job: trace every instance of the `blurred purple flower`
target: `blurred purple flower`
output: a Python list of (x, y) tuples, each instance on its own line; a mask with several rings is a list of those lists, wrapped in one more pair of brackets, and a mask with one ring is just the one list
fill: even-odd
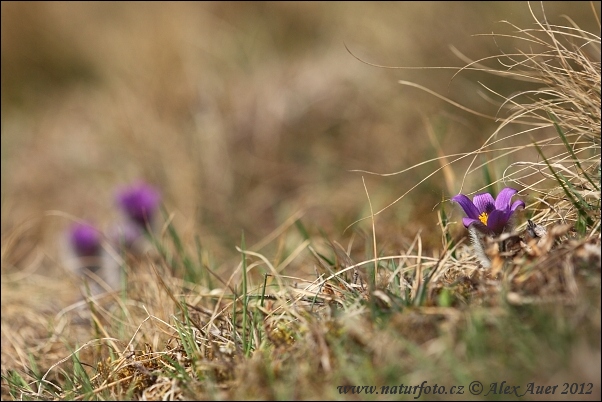
[(161, 197), (158, 191), (153, 187), (142, 182), (139, 182), (131, 186), (120, 190), (117, 195), (117, 200), (119, 205), (130, 219), (142, 228), (146, 229), (147, 225), (151, 223), (154, 215), (160, 203)]
[(69, 239), (71, 246), (78, 257), (90, 257), (99, 255), (101, 248), (100, 242), (101, 238), (99, 231), (93, 226), (87, 223), (78, 223), (71, 227)]
[(511, 199), (517, 193), (516, 189), (506, 187), (500, 192), (495, 200), (491, 194), (485, 193), (476, 194), (472, 201), (466, 196), (460, 193), (451, 199), (458, 203), (466, 213), (467, 217), (463, 218), (463, 223), (466, 228), (473, 227), (486, 234), (495, 235), (500, 235), (507, 227), (514, 212), (520, 207), (524, 208), (525, 204), (522, 200), (518, 200), (511, 204)]

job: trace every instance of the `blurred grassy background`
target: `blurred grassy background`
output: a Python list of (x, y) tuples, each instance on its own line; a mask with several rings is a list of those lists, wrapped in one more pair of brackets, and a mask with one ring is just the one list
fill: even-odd
[[(504, 94), (511, 94), (517, 84), (480, 73), (464, 72), (450, 82), (454, 70), (384, 70), (361, 63), (345, 50), (346, 44), (357, 57), (378, 64), (396, 66), (464, 66), (448, 47), (453, 45), (473, 60), (515, 49), (512, 40), (470, 36), (482, 33), (508, 33), (513, 30), (498, 21), (507, 20), (523, 28), (534, 25), (526, 2), (279, 3), (53, 3), (2, 2), (1, 82), (2, 132), (2, 242), (10, 234), (22, 244), (7, 261), (9, 268), (23, 268), (35, 249), (44, 256), (49, 273), (55, 272), (56, 240), (68, 220), (44, 215), (47, 210), (59, 210), (97, 223), (104, 229), (114, 218), (114, 187), (142, 178), (161, 188), (167, 209), (190, 245), (195, 233), (218, 262), (237, 255), (235, 249), (243, 229), (249, 245), (261, 240), (297, 211), (305, 211), (303, 222), (313, 234), (321, 230), (334, 240), (342, 240), (344, 227), (370, 213), (360, 175), (351, 168), (389, 174), (438, 155), (427, 134), (430, 125), (446, 154), (473, 150), (498, 126), (495, 122), (463, 113), (429, 94), (397, 84), (402, 79), (421, 84), (479, 112), (496, 115), (497, 105), (484, 101), (479, 81)], [(403, 237), (422, 229), (428, 247), (437, 247), (440, 238), (434, 205), (460, 188), (448, 189), (439, 173), (376, 219), (379, 245), (398, 251)], [(375, 210), (384, 207), (440, 165), (434, 163), (402, 175), (387, 177), (365, 176)], [(594, 32), (598, 28), (589, 2), (545, 2), (549, 22), (561, 22), (565, 12), (583, 28)], [(464, 190), (474, 190), (483, 184), (477, 176)], [(467, 164), (458, 164), (453, 170), (460, 178)], [(356, 226), (369, 232), (369, 220)]]

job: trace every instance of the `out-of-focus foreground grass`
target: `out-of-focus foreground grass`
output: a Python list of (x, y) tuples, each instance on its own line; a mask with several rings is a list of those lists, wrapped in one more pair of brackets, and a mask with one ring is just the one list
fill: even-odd
[[(523, 28), (534, 24), (524, 2), (309, 3), (33, 3), (2, 2), (2, 106), (2, 214), (1, 223), (3, 247), (10, 238), (10, 253), (2, 258), (2, 372), (29, 365), (28, 356), (5, 355), (5, 340), (17, 333), (31, 345), (47, 325), (44, 317), (52, 317), (79, 297), (60, 260), (63, 230), (71, 221), (66, 214), (96, 222), (104, 229), (115, 219), (114, 187), (142, 178), (161, 188), (166, 209), (184, 244), (194, 249), (196, 235), (215, 271), (229, 273), (238, 265), (241, 230), (250, 248), (262, 242), (262, 252), (269, 256), (289, 253), (303, 237), (291, 235), (280, 241), (269, 236), (290, 217), (300, 217), (310, 236), (344, 243), (356, 235), (353, 246), (370, 257), (371, 226), (368, 219), (343, 232), (352, 222), (370, 215), (362, 178), (353, 168), (389, 174), (441, 155), (472, 151), (499, 126), (499, 122), (467, 113), (422, 90), (397, 84), (399, 80), (414, 82), (482, 114), (495, 116), (499, 106), (478, 82), (507, 97), (530, 86), (477, 71), (465, 71), (451, 79), (456, 70), (420, 69), (381, 69), (362, 63), (350, 54), (379, 65), (415, 67), (465, 66), (451, 46), (472, 60), (514, 50), (518, 45), (512, 37), (473, 37), (481, 33), (511, 33), (513, 28), (499, 22), (506, 19)], [(425, 251), (441, 246), (441, 229), (437, 224), (437, 204), (459, 192), (468, 159), (430, 178), (399, 202), (375, 217), (379, 248), (394, 251), (406, 248), (420, 230)], [(384, 177), (365, 175), (373, 210), (381, 210), (440, 166), (436, 161), (404, 174)], [(544, 5), (550, 24), (566, 23), (561, 14), (567, 14), (586, 32), (599, 30), (590, 2), (555, 2)], [(499, 179), (504, 169), (518, 158), (537, 159), (537, 155), (518, 152), (488, 165), (494, 181)], [(292, 261), (286, 274), (300, 277), (314, 274), (314, 267), (306, 261)], [(487, 184), (480, 171), (467, 177), (464, 190), (475, 190)], [(66, 353), (59, 348), (37, 362), (45, 370)], [(447, 208), (452, 220), (460, 222), (459, 211)], [(464, 230), (458, 223), (455, 236)]]

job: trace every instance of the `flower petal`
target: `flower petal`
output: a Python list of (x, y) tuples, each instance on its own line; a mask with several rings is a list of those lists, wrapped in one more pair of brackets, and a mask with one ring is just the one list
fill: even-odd
[[(478, 220), (480, 214), (477, 208), (468, 197), (462, 194), (455, 195), (457, 196), (452, 197), (452, 201), (458, 202), (468, 217), (472, 219)], [(469, 226), (464, 225), (467, 227)]]
[(476, 219), (469, 218), (465, 217), (464, 219), (463, 217), (463, 223), (466, 228), (467, 228), (472, 224), (476, 223), (480, 223), (480, 220)]
[(94, 256), (98, 254), (100, 250), (101, 244), (100, 245), (101, 239), (100, 234), (94, 226), (86, 223), (77, 223), (71, 228), (70, 241), (73, 248), (77, 255), (82, 256)]
[(525, 203), (521, 200), (517, 200), (512, 204), (511, 211), (513, 212), (519, 207), (525, 208)]
[(474, 228), (476, 229), (480, 232), (484, 234), (491, 234), (491, 230), (479, 220), (477, 219), (463, 218), (463, 223), (466, 228)]
[(477, 208), (480, 214), (484, 212), (489, 213), (495, 209), (494, 204), (494, 200), (490, 193), (481, 193), (475, 195), (473, 199), (473, 203)]
[(117, 194), (117, 201), (128, 217), (143, 228), (146, 227), (147, 222), (150, 222), (161, 201), (161, 197), (158, 191), (153, 187), (141, 182), (139, 182), (131, 186), (120, 190)]
[(508, 222), (512, 212), (509, 208), (504, 210), (495, 210), (490, 213), (488, 217), (487, 226), (489, 229), (497, 235), (500, 235), (503, 231)]
[(500, 192), (496, 198), (495, 203), (495, 208), (498, 209), (505, 209), (509, 207), (510, 206), (510, 202), (512, 198), (518, 191), (512, 188), (508, 187), (506, 187)]

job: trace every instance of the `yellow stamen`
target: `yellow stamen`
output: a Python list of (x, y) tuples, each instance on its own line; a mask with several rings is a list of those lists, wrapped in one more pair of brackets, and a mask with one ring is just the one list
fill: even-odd
[(487, 225), (488, 215), (486, 212), (483, 212), (478, 218), (483, 224)]

